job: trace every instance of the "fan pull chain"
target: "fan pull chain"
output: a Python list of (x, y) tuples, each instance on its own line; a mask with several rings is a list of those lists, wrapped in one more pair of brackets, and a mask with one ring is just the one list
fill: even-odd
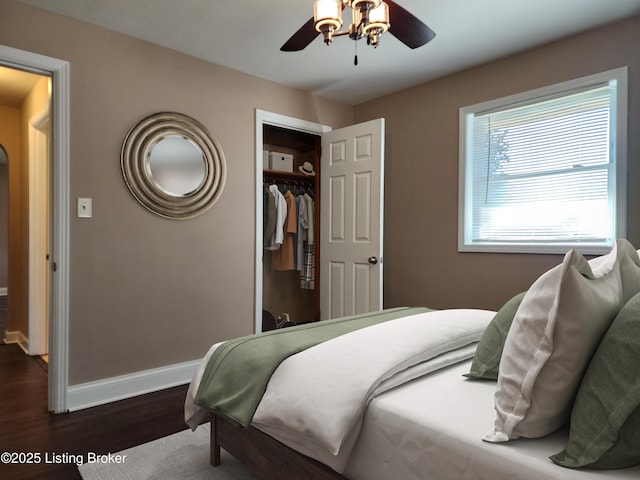
[(354, 66), (356, 66), (358, 65), (358, 61), (357, 50), (358, 41), (357, 40), (353, 43), (355, 44), (354, 63)]

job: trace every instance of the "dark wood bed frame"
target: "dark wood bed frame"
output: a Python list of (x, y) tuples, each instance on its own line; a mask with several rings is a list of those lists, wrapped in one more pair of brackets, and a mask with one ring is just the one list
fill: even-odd
[(245, 428), (239, 428), (212, 414), (211, 425), (210, 462), (215, 467), (220, 465), (220, 449), (223, 448), (230, 454), (264, 480), (346, 480), (344, 477), (327, 466), (317, 461), (299, 453), (253, 427)]

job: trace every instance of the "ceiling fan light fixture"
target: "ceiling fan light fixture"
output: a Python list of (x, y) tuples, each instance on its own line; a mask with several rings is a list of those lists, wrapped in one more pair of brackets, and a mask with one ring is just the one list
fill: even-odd
[(389, 7), (387, 3), (383, 1), (381, 1), (379, 6), (371, 10), (369, 16), (369, 23), (366, 28), (379, 28), (384, 29), (384, 31), (388, 30), (390, 25), (389, 14)]
[[(299, 51), (307, 47), (321, 32), (324, 37), (324, 41), (327, 45), (331, 44), (334, 37), (347, 36), (352, 40), (357, 41), (366, 37), (368, 44), (375, 47), (379, 44), (380, 36), (388, 31), (392, 36), (411, 49), (419, 48), (432, 40), (436, 36), (435, 32), (420, 20), (393, 0), (315, 0), (314, 7), (314, 15), (283, 44), (280, 50), (287, 52)], [(352, 8), (352, 17), (343, 30), (342, 11), (347, 8)], [(393, 25), (390, 24), (393, 16)]]
[(314, 17), (315, 29), (324, 35), (324, 40), (327, 45), (331, 43), (333, 37), (333, 33), (341, 28), (342, 24), (342, 0), (316, 0), (314, 4)]
[(369, 44), (375, 47), (379, 44), (380, 36), (390, 28), (389, 11), (388, 5), (382, 0), (380, 4), (369, 12), (369, 22), (363, 26), (363, 33), (368, 36)]

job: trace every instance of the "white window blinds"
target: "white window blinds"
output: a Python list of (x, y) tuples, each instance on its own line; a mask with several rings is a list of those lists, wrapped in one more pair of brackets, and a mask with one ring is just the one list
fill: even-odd
[(462, 225), (466, 245), (610, 245), (616, 237), (616, 160), (615, 149), (617, 82), (613, 80), (474, 112), (466, 117), (466, 181), (460, 185), (465, 189), (465, 217)]

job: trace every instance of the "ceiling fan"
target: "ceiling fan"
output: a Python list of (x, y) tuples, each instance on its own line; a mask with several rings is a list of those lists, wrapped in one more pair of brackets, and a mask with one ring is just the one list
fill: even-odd
[[(280, 51), (300, 51), (312, 42), (319, 34), (323, 33), (324, 41), (328, 46), (336, 36), (347, 35), (354, 41), (366, 37), (368, 44), (377, 47), (381, 35), (387, 30), (399, 40), (411, 49), (417, 48), (429, 42), (435, 37), (435, 33), (419, 19), (398, 4), (391, 0), (316, 0), (314, 7), (314, 16), (289, 38), (281, 48)], [(341, 31), (342, 23), (342, 11), (347, 7), (352, 10), (352, 21), (347, 30)]]

